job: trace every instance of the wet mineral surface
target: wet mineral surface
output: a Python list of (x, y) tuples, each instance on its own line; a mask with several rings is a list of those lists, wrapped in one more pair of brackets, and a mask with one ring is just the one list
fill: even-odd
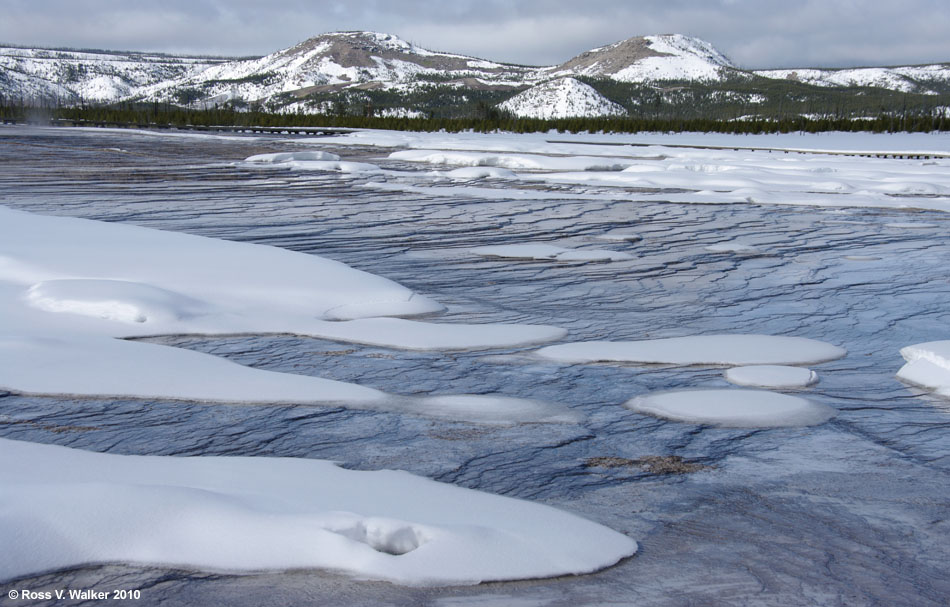
[[(945, 605), (950, 599), (950, 401), (896, 380), (901, 346), (950, 337), (950, 216), (934, 211), (641, 202), (635, 190), (596, 199), (597, 188), (531, 185), (532, 192), (556, 191), (557, 197), (514, 198), (509, 183), (478, 184), (499, 189), (497, 199), (466, 197), (466, 182), (445, 182), (429, 196), (418, 188), (434, 183), (426, 168), (387, 160), (388, 149), (334, 147), (332, 138), (225, 137), (6, 127), (0, 133), (0, 205), (39, 213), (82, 217), (283, 247), (331, 258), (391, 279), (448, 306), (438, 321), (543, 323), (567, 328), (571, 341), (641, 339), (720, 333), (791, 335), (827, 341), (849, 350), (843, 359), (812, 366), (821, 381), (797, 394), (838, 409), (837, 418), (809, 428), (732, 429), (660, 420), (624, 408), (629, 398), (659, 390), (728, 386), (719, 367), (557, 364), (532, 357), (530, 348), (464, 352), (410, 352), (291, 336), (158, 336), (149, 341), (215, 354), (253, 367), (346, 380), (403, 395), (498, 394), (561, 403), (584, 415), (582, 424), (479, 425), (392, 413), (309, 406), (274, 406), (26, 396), (0, 392), (0, 437), (124, 454), (281, 456), (329, 459), (353, 469), (402, 469), (445, 482), (557, 506), (626, 533), (640, 542), (639, 554), (599, 573), (583, 576), (445, 588), (403, 587), (311, 570), (236, 574), (105, 563), (3, 582), (3, 589), (140, 589), (138, 604), (530, 606), (589, 605)], [(363, 176), (253, 168), (239, 162), (252, 154), (314, 147), (401, 173)], [(528, 241), (629, 252), (633, 259), (601, 263), (498, 259), (474, 256), (470, 248)], [(605, 242), (595, 237), (614, 231), (640, 234), (640, 241)], [(735, 240), (751, 249), (716, 252), (705, 247)], [(372, 187), (381, 181), (418, 187), (406, 192)], [(27, 605), (4, 594), (0, 604)]]

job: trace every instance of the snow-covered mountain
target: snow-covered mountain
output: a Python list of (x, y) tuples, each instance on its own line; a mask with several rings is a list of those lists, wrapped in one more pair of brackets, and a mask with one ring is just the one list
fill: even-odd
[[(281, 111), (329, 111), (333, 94), (349, 94), (368, 102), (372, 91), (389, 92), (395, 101), (377, 109), (383, 115), (416, 115), (455, 103), (487, 99), (518, 115), (564, 115), (567, 111), (590, 115), (614, 114), (618, 110), (610, 101), (573, 78), (588, 77), (656, 88), (662, 96), (650, 103), (689, 102), (666, 99), (671, 95), (686, 98), (685, 86), (704, 89), (761, 77), (793, 80), (826, 87), (860, 85), (916, 93), (950, 93), (950, 64), (910, 67), (821, 70), (816, 69), (747, 71), (738, 68), (708, 42), (682, 35), (637, 36), (583, 53), (557, 66), (531, 67), (490, 61), (458, 54), (430, 51), (389, 34), (370, 32), (338, 32), (323, 34), (261, 58), (233, 59), (172, 56), (159, 54), (0, 48), (0, 100), (52, 100), (59, 103), (134, 101), (157, 101), (198, 108), (227, 103), (239, 108), (257, 104), (266, 109)], [(445, 95), (424, 108), (413, 104), (435, 88)], [(643, 103), (642, 98), (623, 101), (628, 107)], [(673, 81), (676, 89), (661, 84)]]
[(403, 89), (434, 82), (472, 88), (519, 87), (537, 71), (533, 68), (498, 63), (461, 55), (429, 51), (389, 34), (370, 32), (335, 32), (321, 35), (259, 59), (239, 61), (216, 65), (138, 90), (137, 94), (145, 99), (163, 101), (180, 101), (183, 91), (189, 91), (201, 103), (220, 103), (238, 99), (247, 102), (267, 100), (283, 94), (299, 98), (315, 92), (330, 92), (350, 88), (359, 90), (376, 89)]
[(55, 50), (0, 47), (0, 96), (15, 100), (53, 100), (66, 103), (74, 103), (82, 101), (111, 102), (136, 94), (142, 87), (180, 77), (229, 60), (128, 52)]
[(702, 81), (713, 81), (738, 72), (737, 68), (708, 42), (682, 35), (669, 35), (634, 37), (585, 52), (558, 66), (546, 69), (553, 75), (579, 75), (595, 77), (605, 77), (624, 82), (643, 82), (677, 80)]
[(936, 64), (923, 66), (880, 67), (839, 69), (796, 69), (764, 70), (754, 71), (756, 75), (776, 79), (786, 79), (824, 87), (855, 86), (875, 87), (903, 92), (912, 92), (926, 94), (933, 94), (950, 87), (950, 64)]
[(499, 105), (500, 109), (522, 118), (554, 119), (576, 117), (619, 116), (628, 114), (623, 107), (607, 99), (591, 87), (571, 77), (563, 77), (537, 85), (518, 94)]

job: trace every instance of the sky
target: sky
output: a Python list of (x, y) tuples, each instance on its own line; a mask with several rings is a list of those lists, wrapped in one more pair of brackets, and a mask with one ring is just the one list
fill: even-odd
[(234, 56), (265, 55), (325, 32), (345, 30), (371, 30), (394, 34), (428, 49), (461, 53), (493, 60), (535, 65), (559, 64), (584, 51), (632, 36), (671, 33), (687, 34), (706, 40), (742, 68), (840, 67), (950, 62), (950, 0), (643, 0), (269, 0), (82, 0), (3, 0), (0, 9), (0, 43), (33, 46), (135, 50)]

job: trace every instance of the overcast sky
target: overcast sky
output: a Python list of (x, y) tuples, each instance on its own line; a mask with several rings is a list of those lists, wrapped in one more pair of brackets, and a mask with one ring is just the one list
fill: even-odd
[(745, 68), (880, 65), (950, 62), (950, 0), (367, 0), (150, 0), (3, 0), (0, 9), (0, 42), (18, 45), (160, 51), (240, 56), (268, 54), (324, 32), (343, 30), (370, 30), (392, 33), (429, 49), (457, 52), (495, 60), (537, 65), (558, 64), (585, 50), (637, 35), (680, 32), (707, 40), (741, 67)]

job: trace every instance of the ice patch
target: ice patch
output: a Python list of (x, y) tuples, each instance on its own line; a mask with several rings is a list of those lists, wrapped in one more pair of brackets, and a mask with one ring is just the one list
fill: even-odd
[(455, 419), (462, 419), (483, 424), (500, 425), (510, 425), (516, 423), (580, 423), (584, 417), (566, 408), (535, 400), (514, 398), (491, 395), (447, 395), (416, 398), (409, 409), (427, 417)]
[(173, 457), (112, 455), (0, 438), (0, 546), (0, 581), (82, 565), (117, 562), (235, 573), (274, 570), (319, 568), (398, 584), (439, 586), (589, 573), (607, 567), (637, 551), (636, 542), (620, 533), (554, 508), (444, 484), (398, 471), (352, 471), (321, 460), (260, 457)]
[(836, 412), (833, 408), (798, 397), (761, 390), (702, 389), (655, 393), (636, 397), (624, 404), (629, 408), (638, 412), (666, 419), (697, 424), (707, 424), (726, 427), (783, 427), (806, 426), (821, 424), (835, 416)]
[(756, 365), (736, 367), (726, 370), (724, 374), (726, 380), (734, 384), (745, 386), (751, 386), (767, 388), (803, 388), (817, 383), (818, 377), (815, 372), (805, 368), (776, 365)]
[(942, 340), (922, 343), (902, 348), (899, 352), (907, 362), (897, 373), (897, 377), (910, 383), (928, 388), (943, 396), (950, 397), (950, 340)]
[(638, 234), (632, 233), (616, 232), (618, 233), (608, 233), (595, 236), (597, 239), (610, 241), (629, 242), (634, 242), (642, 240), (642, 236)]
[(474, 254), (487, 257), (496, 257), (510, 259), (545, 260), (552, 260), (565, 262), (574, 261), (619, 261), (633, 259), (632, 255), (622, 252), (599, 249), (571, 249), (543, 243), (522, 243), (518, 244), (477, 247), (469, 250)]
[(841, 358), (847, 354), (845, 349), (820, 341), (798, 337), (754, 335), (708, 335), (637, 341), (622, 341), (614, 342), (602, 341), (580, 342), (547, 346), (536, 351), (536, 355), (546, 359), (567, 363), (621, 362), (652, 364), (701, 365), (793, 365), (812, 364)]

